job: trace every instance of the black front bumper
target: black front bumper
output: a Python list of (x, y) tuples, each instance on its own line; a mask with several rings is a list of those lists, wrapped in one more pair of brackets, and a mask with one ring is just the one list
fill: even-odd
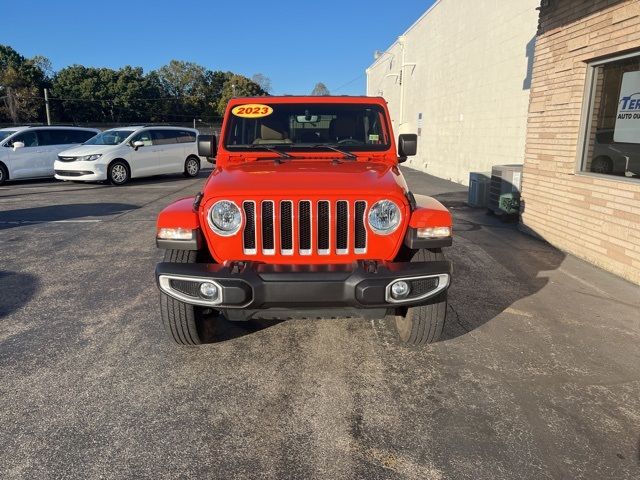
[[(165, 293), (186, 303), (224, 309), (248, 309), (253, 310), (279, 308), (309, 309), (348, 308), (368, 309), (379, 308), (391, 308), (404, 305), (413, 306), (427, 303), (447, 289), (450, 282), (452, 267), (449, 261), (390, 263), (360, 262), (352, 264), (328, 265), (273, 265), (239, 262), (228, 265), (159, 263), (156, 268), (156, 278), (159, 288)], [(398, 301), (391, 296), (390, 284), (403, 278), (412, 287), (412, 291), (407, 298)], [(214, 301), (209, 301), (199, 295), (199, 285), (204, 282), (213, 282), (222, 294)]]

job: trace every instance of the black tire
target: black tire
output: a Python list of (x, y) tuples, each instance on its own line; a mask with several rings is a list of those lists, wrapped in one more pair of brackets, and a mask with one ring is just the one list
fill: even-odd
[(601, 156), (594, 159), (591, 164), (590, 170), (594, 173), (609, 174), (613, 174), (613, 163), (611, 159), (605, 156)]
[(121, 186), (126, 184), (130, 179), (130, 171), (129, 167), (126, 162), (120, 160), (116, 160), (109, 165), (108, 170), (108, 179), (111, 184), (115, 186)]
[(201, 167), (199, 158), (193, 156), (189, 156), (185, 161), (183, 174), (185, 177), (192, 178), (198, 176)]
[[(444, 328), (447, 310), (447, 292), (446, 291), (433, 298), (429, 304), (413, 307), (397, 308), (394, 313), (388, 317), (388, 322), (392, 324), (396, 331), (399, 339), (402, 343), (419, 346), (433, 343), (439, 340)], [(418, 250), (410, 261), (414, 262), (443, 261), (445, 257), (441, 250)]]
[(4, 184), (8, 179), (8, 173), (7, 169), (4, 165), (0, 163), (0, 185)]
[[(198, 330), (198, 323), (199, 311), (198, 307), (182, 302), (173, 298), (160, 291), (160, 299), (161, 315), (164, 326), (169, 338), (179, 345), (185, 345), (189, 346), (198, 345), (202, 343)], [(197, 259), (197, 251), (175, 250), (166, 250), (164, 257), (164, 262), (181, 263), (196, 263)]]

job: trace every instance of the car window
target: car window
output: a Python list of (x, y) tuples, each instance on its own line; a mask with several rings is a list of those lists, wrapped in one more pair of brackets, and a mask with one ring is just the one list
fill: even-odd
[(177, 138), (179, 143), (192, 143), (196, 141), (196, 136), (195, 132), (183, 130), (181, 130), (177, 132)]
[(154, 145), (165, 145), (174, 144), (178, 142), (177, 137), (178, 132), (174, 130), (151, 130)]
[(15, 137), (11, 139), (10, 146), (13, 146), (13, 142), (23, 142), (25, 145), (25, 147), (32, 147), (39, 146), (38, 137), (35, 131), (29, 131), (18, 134)]
[(92, 131), (78, 130), (66, 130), (68, 142), (66, 143), (83, 143), (96, 135), (96, 132)]
[(4, 131), (0, 131), (0, 142), (9, 136), (15, 133), (15, 131), (13, 130), (2, 130)]
[(42, 129), (37, 131), (38, 139), (39, 146), (57, 145), (72, 143), (67, 141), (67, 137), (64, 130), (52, 129)]
[(145, 147), (146, 146), (152, 146), (153, 144), (151, 135), (151, 131), (147, 130), (140, 132), (132, 137), (131, 142), (133, 143), (138, 141), (142, 141)]

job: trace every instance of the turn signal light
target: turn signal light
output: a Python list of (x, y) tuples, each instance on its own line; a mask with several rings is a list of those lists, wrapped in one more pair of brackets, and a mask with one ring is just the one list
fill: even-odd
[(157, 238), (165, 240), (193, 240), (193, 231), (189, 229), (179, 228), (160, 228), (157, 234)]
[(419, 228), (417, 231), (417, 236), (420, 238), (443, 238), (451, 236), (451, 227), (427, 227), (425, 228)]

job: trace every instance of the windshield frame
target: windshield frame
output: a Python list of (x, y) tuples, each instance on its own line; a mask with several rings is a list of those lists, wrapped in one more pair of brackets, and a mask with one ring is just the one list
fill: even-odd
[[(354, 111), (370, 109), (376, 111), (382, 120), (380, 127), (380, 136), (386, 137), (386, 143), (374, 144), (354, 144), (316, 141), (303, 143), (291, 143), (287, 142), (277, 143), (269, 143), (268, 147), (291, 153), (303, 152), (308, 153), (337, 153), (332, 147), (336, 147), (349, 153), (368, 152), (384, 153), (390, 151), (395, 144), (391, 133), (391, 127), (386, 109), (377, 102), (366, 103), (356, 102), (352, 103), (342, 102), (289, 102), (285, 103), (277, 102), (269, 102), (268, 97), (258, 103), (271, 107), (276, 111), (279, 107), (288, 109), (297, 108), (303, 110), (307, 108), (331, 109), (335, 107), (337, 111), (351, 107)], [(226, 124), (221, 136), (223, 141), (220, 146), (229, 153), (244, 152), (259, 153), (265, 150), (258, 144), (243, 144), (235, 145), (229, 143), (233, 131), (234, 121), (243, 119), (234, 115), (230, 106), (226, 120)], [(234, 104), (233, 108), (243, 104)]]
[[(97, 134), (82, 144), (82, 145), (101, 146), (117, 146), (121, 145), (126, 144), (127, 140), (138, 130), (119, 128), (112, 129), (106, 130)], [(102, 143), (95, 143), (92, 141), (106, 134), (111, 132), (128, 132), (127, 136), (123, 140), (122, 142), (116, 143), (108, 143), (110, 144)]]
[[(1, 130), (0, 133), (0, 143), (3, 143), (9, 138), (13, 135), (19, 132), (21, 130)], [(4, 137), (1, 135), (6, 134)]]

